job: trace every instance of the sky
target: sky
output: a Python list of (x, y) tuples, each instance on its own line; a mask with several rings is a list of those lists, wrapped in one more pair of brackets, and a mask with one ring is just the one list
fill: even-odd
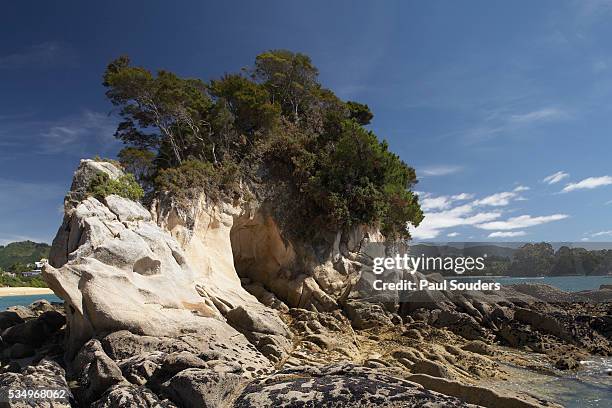
[(343, 98), (369, 104), (375, 116), (370, 128), (418, 172), (417, 189), (427, 218), (411, 232), (416, 240), (459, 241), (604, 241), (612, 239), (612, 28), (612, 0), (548, 1), (426, 1), (283, 1), (165, 2), (159, 1), (43, 2), (25, 1), (4, 3), (0, 19), (0, 244), (26, 239), (50, 243), (61, 223), (63, 198), (80, 159), (96, 156), (114, 157), (122, 145), (112, 137), (118, 120), (115, 108), (105, 99), (101, 76), (108, 61), (127, 53), (134, 63), (154, 70), (167, 69), (183, 76), (213, 79), (251, 65), (258, 53), (278, 47), (308, 54), (320, 71), (320, 81)]

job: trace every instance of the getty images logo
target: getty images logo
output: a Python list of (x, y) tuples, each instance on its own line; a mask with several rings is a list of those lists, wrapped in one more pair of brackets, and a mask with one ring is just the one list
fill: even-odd
[(404, 270), (413, 273), (417, 271), (426, 272), (454, 272), (457, 274), (462, 274), (466, 272), (481, 271), (485, 270), (485, 265), (486, 253), (481, 257), (428, 257), (423, 254), (415, 257), (407, 254), (399, 255), (392, 257), (375, 257), (373, 260), (373, 272), (378, 275), (388, 270)]

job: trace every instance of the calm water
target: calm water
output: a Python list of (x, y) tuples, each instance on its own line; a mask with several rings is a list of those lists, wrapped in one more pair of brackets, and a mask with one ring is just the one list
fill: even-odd
[(63, 302), (60, 298), (54, 295), (30, 295), (26, 296), (0, 296), (0, 310), (4, 310), (9, 307), (19, 305), (26, 306), (36, 301), (41, 299), (45, 299), (51, 302)]
[[(503, 285), (506, 285), (522, 283), (538, 283), (547, 284), (569, 292), (574, 292), (588, 290), (599, 289), (600, 285), (607, 284), (612, 285), (612, 276), (564, 276), (562, 277), (530, 277), (524, 278), (502, 277), (486, 277), (487, 280), (491, 280), (499, 282)], [(462, 280), (481, 279), (485, 279), (485, 277), (447, 277), (447, 279), (458, 279)]]
[[(562, 373), (559, 377), (548, 375), (522, 369), (510, 367), (504, 364), (504, 368), (513, 374), (508, 381), (490, 383), (490, 386), (516, 392), (523, 392), (555, 402), (567, 408), (612, 408), (612, 376), (607, 374), (612, 368), (612, 358), (592, 357), (589, 361), (582, 361), (582, 369), (575, 372)], [(533, 358), (539, 358), (539, 354)]]

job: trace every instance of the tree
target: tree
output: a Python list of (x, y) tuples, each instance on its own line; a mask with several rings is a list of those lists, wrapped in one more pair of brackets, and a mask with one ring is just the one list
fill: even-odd
[(313, 91), (319, 87), (317, 80), (318, 70), (312, 63), (311, 59), (306, 55), (285, 50), (272, 50), (256, 56), (253, 78), (262, 83), (269, 90), (273, 103), (279, 103), (284, 113), (292, 115), (295, 122), (299, 122), (299, 114), (307, 110), (309, 102), (312, 98)]
[(349, 110), (349, 114), (351, 118), (361, 125), (364, 126), (369, 124), (373, 118), (373, 115), (368, 106), (369, 105), (358, 103), (359, 102), (348, 101), (346, 104)]
[(570, 275), (574, 275), (578, 274), (578, 264), (577, 264), (575, 254), (573, 250), (566, 246), (561, 246), (555, 254), (553, 264), (549, 275), (557, 276)]
[(532, 243), (526, 244), (520, 248), (515, 252), (514, 257), (509, 269), (509, 273), (513, 276), (546, 276), (550, 273), (554, 260), (554, 250), (549, 243), (541, 242), (542, 243), (530, 244)]
[(212, 103), (205, 91), (205, 86), (202, 81), (194, 79), (181, 79), (171, 72), (160, 70), (156, 77), (144, 68), (130, 66), (129, 57), (122, 56), (110, 63), (105, 71), (103, 85), (108, 88), (106, 95), (113, 104), (120, 107), (119, 115), (124, 119), (119, 125), (115, 135), (127, 144), (143, 149), (159, 148), (165, 144), (169, 145), (175, 163), (179, 164), (189, 155), (201, 156), (208, 146), (215, 161), (215, 143), (211, 140), (212, 130), (207, 117)]
[(141, 149), (133, 147), (125, 147), (118, 154), (118, 158), (120, 163), (126, 171), (134, 175), (141, 186), (145, 186), (147, 190), (150, 188), (151, 179), (154, 173), (154, 162), (156, 155), (153, 151), (146, 149)]
[[(415, 171), (389, 150), (388, 144), (363, 127), (369, 123), (373, 116), (368, 106), (357, 102), (345, 102), (318, 82), (318, 71), (308, 56), (284, 50), (271, 50), (258, 55), (249, 74), (229, 74), (207, 83), (194, 79), (185, 79), (167, 71), (158, 71), (156, 75), (143, 68), (131, 66), (128, 57), (120, 57), (109, 64), (104, 75), (107, 96), (118, 108), (122, 119), (115, 135), (128, 146), (118, 155), (125, 168), (135, 174), (141, 184), (152, 181), (152, 190), (162, 191), (187, 202), (204, 190), (211, 200), (239, 198), (245, 184), (257, 195), (288, 203), (287, 218), (293, 224), (315, 233), (326, 229), (345, 229), (357, 224), (377, 225), (388, 238), (409, 238), (407, 224), (418, 225), (423, 218), (417, 196), (410, 191), (417, 181)], [(99, 180), (95, 193), (101, 195), (117, 190), (132, 195), (131, 182), (113, 186), (108, 180)]]
[(232, 115), (232, 121), (238, 131), (250, 135), (261, 129), (267, 129), (271, 128), (280, 115), (280, 107), (271, 102), (271, 98), (267, 89), (263, 86), (253, 82), (240, 75), (225, 75), (221, 79), (211, 81), (209, 88), (211, 95), (217, 99), (219, 104), (224, 104)]

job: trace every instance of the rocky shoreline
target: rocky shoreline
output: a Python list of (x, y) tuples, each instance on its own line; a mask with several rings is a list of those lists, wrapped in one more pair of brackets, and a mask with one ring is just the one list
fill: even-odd
[[(116, 195), (99, 200), (86, 195), (88, 180), (99, 171), (118, 178), (120, 170), (106, 162), (82, 161), (65, 202), (65, 219), (56, 237), (44, 278), (65, 305), (53, 305), (44, 301), (0, 312), (2, 366), (0, 380), (1, 389), (51, 388), (65, 392), (59, 400), (10, 401), (8, 406), (72, 407), (370, 407), (441, 406), (530, 407), (559, 406), (538, 396), (494, 386), (516, 375), (507, 366), (556, 375), (563, 371), (580, 369), (580, 361), (591, 355), (612, 356), (612, 289), (570, 294), (543, 284), (516, 285), (489, 292), (424, 291), (411, 297), (365, 298), (359, 288), (368, 284), (360, 272), (368, 261), (360, 248), (380, 238), (376, 232), (363, 227), (330, 238), (328, 245), (312, 245), (286, 239), (264, 207), (228, 204), (212, 206), (203, 199), (187, 209), (175, 207), (170, 200), (156, 200), (151, 209)], [(435, 281), (439, 276), (418, 277)]]

